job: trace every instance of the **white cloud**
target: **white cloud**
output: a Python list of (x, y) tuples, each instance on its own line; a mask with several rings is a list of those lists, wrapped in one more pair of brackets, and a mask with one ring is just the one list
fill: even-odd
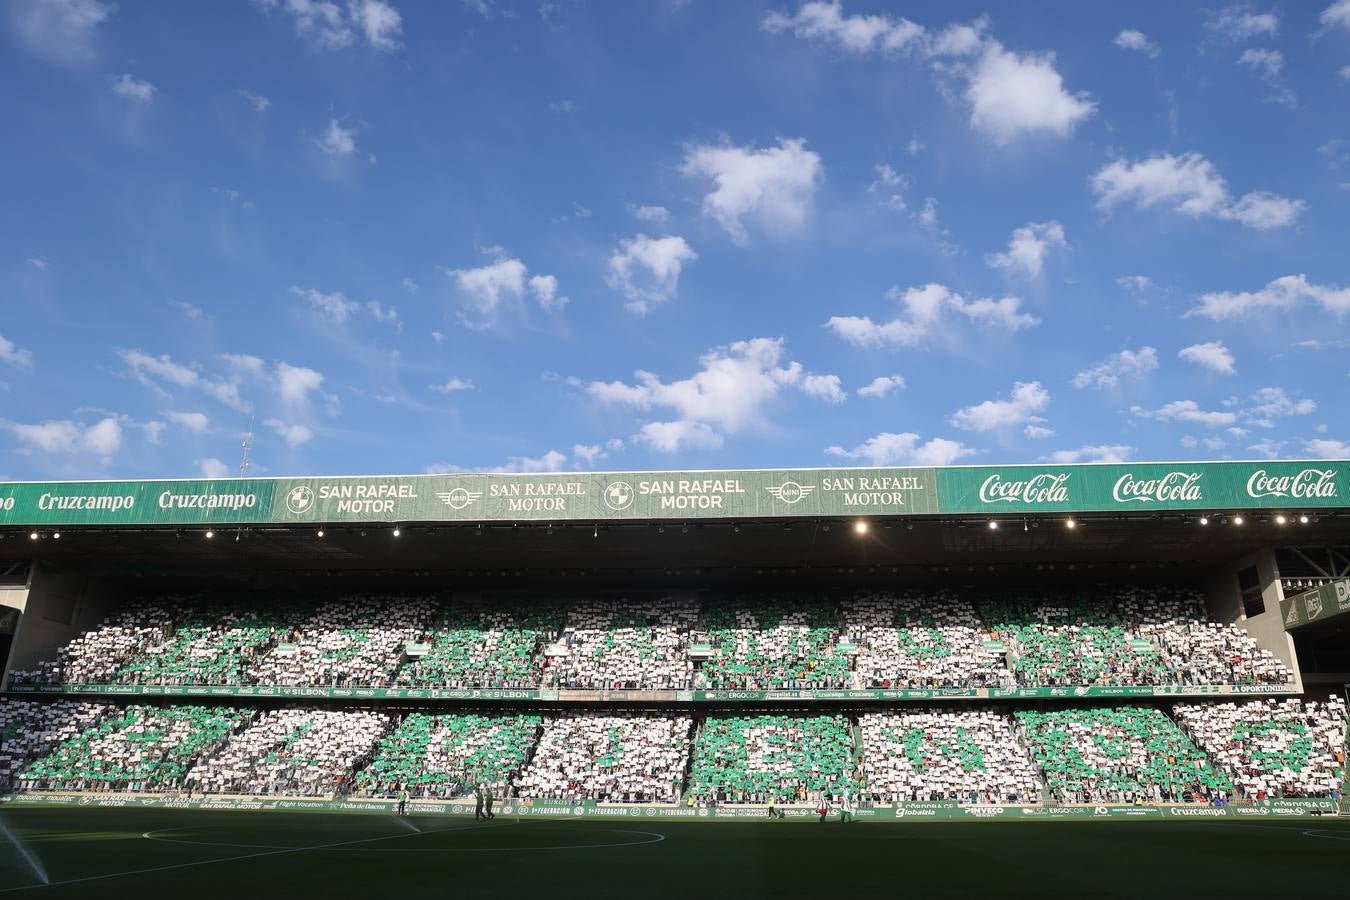
[(170, 421), (185, 428), (193, 433), (203, 433), (209, 428), (209, 419), (206, 414), (199, 412), (180, 412), (170, 411), (165, 414)]
[(262, 358), (246, 354), (224, 354), (223, 357), (232, 368), (238, 371), (254, 377), (261, 377), (264, 372), (265, 362)]
[(772, 33), (791, 32), (799, 38), (830, 43), (845, 51), (861, 54), (875, 50), (892, 51), (905, 50), (924, 38), (925, 28), (904, 18), (896, 19), (880, 15), (845, 15), (838, 0), (827, 2), (809, 2), (801, 4), (795, 14), (789, 16), (779, 12), (770, 12), (761, 22), (762, 29)]
[(560, 310), (569, 302), (567, 297), (558, 295), (558, 283), (556, 277), (552, 275), (534, 275), (529, 280), (529, 286), (537, 301), (544, 310), (550, 312)]
[(938, 222), (937, 202), (935, 198), (930, 197), (925, 199), (925, 204), (923, 208), (917, 215), (918, 221), (927, 228), (936, 229)]
[(1213, 292), (1202, 295), (1199, 303), (1186, 313), (1187, 317), (1199, 316), (1216, 321), (1236, 319), (1267, 311), (1288, 311), (1305, 302), (1310, 302), (1339, 317), (1350, 312), (1350, 289), (1309, 283), (1305, 274), (1281, 276), (1255, 292)]
[(850, 450), (837, 445), (828, 447), (825, 451), (828, 455), (857, 460), (865, 460), (873, 466), (907, 465), (922, 466), (943, 466), (950, 465), (962, 458), (975, 455), (977, 451), (959, 442), (941, 438), (933, 438), (923, 444), (919, 435), (912, 433), (896, 433), (882, 432)]
[(1116, 283), (1121, 287), (1137, 293), (1141, 293), (1153, 289), (1153, 282), (1148, 276), (1140, 275), (1131, 275), (1117, 278)]
[(795, 389), (828, 399), (830, 386), (839, 388), (833, 376), (819, 376), (807, 387), (808, 376), (798, 362), (784, 362), (784, 348), (782, 339), (758, 338), (715, 348), (700, 357), (700, 369), (688, 378), (667, 383), (651, 372), (637, 371), (635, 382), (592, 382), (586, 385), (586, 393), (604, 405), (628, 407), (645, 411), (658, 409), (671, 411), (676, 421), (647, 422), (634, 439), (669, 453), (681, 446), (720, 447), (723, 433), (730, 434), (765, 425), (766, 407), (786, 389)]
[(1328, 439), (1312, 439), (1304, 442), (1305, 451), (1312, 457), (1327, 459), (1345, 459), (1350, 458), (1350, 442)]
[(324, 375), (312, 369), (295, 366), (285, 362), (279, 362), (275, 367), (276, 389), (283, 402), (292, 405), (305, 404), (311, 391), (317, 391), (324, 381)]
[(116, 5), (95, 0), (13, 0), (8, 5), (8, 17), (13, 31), (19, 42), (31, 52), (52, 62), (67, 65), (82, 65), (93, 61), (97, 55), (95, 44), (98, 26), (108, 20), (116, 10)]
[(858, 388), (856, 392), (859, 396), (881, 398), (894, 391), (903, 390), (905, 386), (905, 379), (899, 375), (892, 376), (878, 376), (865, 386)]
[(335, 118), (330, 118), (328, 125), (322, 137), (316, 139), (315, 143), (324, 153), (334, 156), (352, 156), (356, 151), (356, 129), (352, 127), (345, 127)]
[(1137, 449), (1127, 445), (1089, 445), (1073, 450), (1057, 450), (1044, 459), (1049, 462), (1057, 464), (1092, 463), (1114, 463), (1125, 462)]
[(990, 135), (997, 143), (1006, 144), (1021, 136), (1045, 133), (1065, 138), (1082, 122), (1094, 114), (1097, 104), (1084, 93), (1071, 94), (1064, 89), (1062, 77), (1054, 67), (1054, 53), (1021, 55), (1005, 50), (997, 41), (989, 41), (971, 77), (965, 96), (971, 107), (971, 127)]
[(1057, 433), (1054, 430), (1040, 425), (1026, 425), (1023, 430), (1023, 435), (1029, 439), (1042, 439), (1052, 437)]
[[(1344, 80), (1350, 80), (1350, 65), (1342, 67), (1339, 71), (1340, 78)], [(1346, 188), (1350, 183), (1342, 183), (1342, 188)]]
[(1237, 59), (1238, 64), (1249, 68), (1259, 75), (1270, 90), (1270, 94), (1264, 99), (1270, 102), (1276, 102), (1292, 107), (1297, 105), (1296, 96), (1290, 87), (1286, 84), (1281, 76), (1284, 64), (1284, 57), (1280, 51), (1260, 48), (1248, 48)]
[(561, 99), (563, 100), (550, 101), (548, 104), (549, 111), (556, 114), (569, 114), (577, 111), (579, 107), (577, 103), (570, 99)]
[(22, 444), (45, 453), (69, 455), (89, 453), (105, 457), (110, 456), (120, 450), (122, 439), (122, 428), (117, 418), (110, 416), (88, 425), (67, 420), (52, 420), (37, 424), (5, 423)]
[(1141, 52), (1151, 57), (1157, 57), (1160, 53), (1160, 49), (1157, 43), (1151, 40), (1140, 31), (1132, 29), (1124, 29), (1119, 32), (1113, 41), (1116, 46), (1125, 49)]
[(341, 323), (345, 322), (360, 309), (360, 304), (347, 299), (344, 293), (336, 292), (325, 294), (313, 288), (303, 289), (297, 286), (292, 286), (289, 291), (295, 295), (301, 297), (313, 307), (335, 322)]
[[(164, 385), (199, 390), (237, 411), (247, 411), (250, 405), (241, 398), (239, 391), (240, 385), (238, 375), (228, 378), (214, 378), (202, 375), (194, 365), (185, 365), (177, 362), (167, 355), (155, 357), (138, 350), (118, 351), (119, 356), (127, 366), (130, 373), (141, 384), (162, 394), (168, 393)], [(226, 355), (226, 359), (237, 369), (245, 370), (244, 361), (255, 360), (260, 367), (262, 361), (254, 357), (237, 357)]]
[(402, 333), (403, 325), (396, 308), (392, 306), (385, 307), (377, 301), (368, 301), (363, 309), (376, 321), (393, 325), (398, 333)]
[(832, 405), (842, 404), (846, 399), (846, 395), (841, 386), (841, 378), (836, 375), (822, 375), (808, 374), (802, 380), (801, 389), (807, 395), (824, 401)]
[(349, 13), (352, 20), (359, 26), (369, 45), (375, 49), (387, 52), (395, 50), (401, 46), (397, 39), (402, 29), (401, 15), (388, 3), (381, 0), (353, 0), (349, 4)]
[(479, 268), (453, 270), (449, 272), (461, 294), (472, 303), (476, 311), (484, 315), (489, 315), (496, 311), (503, 299), (520, 299), (525, 291), (526, 266), (518, 259), (504, 258)]
[(17, 347), (13, 342), (0, 335), (0, 361), (23, 371), (31, 370), (33, 362), (33, 355), (31, 351)]
[(717, 449), (723, 447), (724, 438), (706, 423), (685, 420), (663, 422), (651, 422), (644, 424), (633, 437), (635, 443), (645, 444), (655, 450), (666, 453), (673, 453), (683, 449)]
[(1068, 250), (1063, 227), (1054, 220), (1043, 223), (1030, 223), (1014, 230), (1010, 238), (1007, 252), (986, 255), (986, 262), (990, 267), (1011, 270), (1035, 279), (1041, 275), (1046, 257), (1052, 249)]
[(253, 93), (245, 89), (240, 88), (237, 93), (241, 96), (251, 105), (256, 112), (261, 113), (266, 111), (271, 107), (271, 102), (269, 98), (265, 96)]
[(1251, 405), (1242, 411), (1242, 418), (1246, 423), (1260, 427), (1271, 428), (1275, 426), (1274, 419), (1292, 416), (1310, 415), (1318, 408), (1314, 400), (1306, 398), (1298, 400), (1292, 399), (1282, 387), (1266, 387), (1259, 390), (1248, 399)]
[(577, 463), (592, 466), (600, 460), (607, 458), (610, 450), (623, 449), (624, 441), (615, 439), (608, 442), (604, 445), (597, 444), (591, 445), (575, 444), (571, 455)]
[(347, 0), (345, 5), (333, 0), (258, 0), (260, 7), (269, 12), (279, 8), (292, 19), (297, 34), (324, 49), (336, 50), (353, 46), (362, 36), (373, 49), (389, 52), (401, 46), (397, 39), (402, 30), (402, 17), (393, 6), (384, 0)]
[(216, 479), (230, 477), (232, 473), (231, 469), (225, 464), (217, 458), (211, 457), (195, 460), (200, 472), (203, 477)]
[(1202, 410), (1197, 402), (1190, 400), (1172, 401), (1157, 410), (1150, 411), (1138, 406), (1131, 407), (1131, 414), (1137, 417), (1169, 422), (1191, 422), (1214, 428), (1236, 424), (1238, 417), (1233, 412), (1217, 411)]
[(1279, 21), (1278, 15), (1272, 12), (1257, 13), (1250, 4), (1239, 4), (1211, 13), (1205, 24), (1206, 30), (1214, 37), (1230, 41), (1241, 41), (1260, 36), (1274, 37), (1278, 31)]
[(911, 288), (901, 293), (898, 288), (891, 288), (886, 296), (901, 301), (905, 316), (877, 325), (870, 317), (833, 316), (825, 323), (838, 337), (858, 346), (916, 346), (938, 331), (950, 311), (977, 323), (1010, 331), (1016, 331), (1036, 325), (1040, 320), (1021, 311), (1021, 300), (1014, 297), (968, 301), (939, 284), (931, 283), (919, 288)]
[(26, 259), (27, 264), (41, 272), (46, 272), (50, 267), (50, 263), (47, 259), (39, 257), (30, 257)]
[(1110, 211), (1122, 204), (1132, 204), (1138, 208), (1161, 206), (1196, 218), (1209, 217), (1238, 222), (1252, 228), (1264, 230), (1290, 226), (1307, 205), (1301, 200), (1292, 200), (1264, 192), (1251, 192), (1234, 201), (1227, 184), (1210, 162), (1197, 152), (1180, 156), (1165, 154), (1132, 163), (1122, 160), (1113, 161), (1094, 174), (1091, 181), (1100, 210)]
[(910, 186), (910, 177), (898, 172), (888, 164), (880, 164), (873, 167), (877, 178), (868, 186), (868, 191), (880, 197), (879, 203), (884, 207), (898, 212), (908, 209), (902, 192)]
[(313, 431), (307, 426), (300, 424), (288, 424), (276, 418), (271, 418), (264, 421), (264, 425), (277, 433), (289, 447), (297, 447), (309, 442), (314, 436)]
[(665, 223), (670, 217), (670, 213), (664, 206), (652, 205), (645, 205), (632, 208), (632, 213), (634, 217), (642, 221), (653, 223)]
[(1051, 397), (1039, 382), (1016, 382), (1013, 387), (1011, 398), (1007, 400), (990, 400), (958, 410), (950, 419), (950, 424), (959, 429), (983, 432), (1030, 423), (1035, 424), (1045, 421), (1038, 414), (1048, 407)]
[(156, 93), (156, 87), (147, 81), (136, 79), (128, 73), (124, 73), (112, 84), (112, 91), (116, 96), (139, 103), (148, 104), (152, 102)]
[[(1267, 459), (1275, 459), (1279, 457), (1283, 448), (1287, 445), (1287, 441), (1278, 441), (1271, 439), (1266, 439), (1250, 446), (1248, 449), (1255, 451)], [(1215, 441), (1219, 448), (1225, 445), (1222, 441)], [(1212, 446), (1210, 441), (1201, 441), (1208, 446)]]
[(1247, 66), (1268, 78), (1276, 77), (1281, 73), (1284, 61), (1282, 53), (1278, 51), (1259, 48), (1247, 48), (1237, 60), (1238, 64)]
[(1328, 27), (1340, 26), (1350, 31), (1350, 0), (1336, 0), (1319, 14), (1319, 20), (1322, 25)]
[(906, 52), (929, 61), (945, 96), (954, 97), (959, 94), (948, 86), (952, 80), (964, 80), (966, 87), (962, 95), (970, 107), (970, 125), (1003, 145), (1023, 135), (1049, 134), (1064, 138), (1095, 112), (1096, 103), (1085, 94), (1066, 91), (1053, 54), (1020, 54), (1008, 50), (998, 41), (986, 36), (987, 20), (981, 19), (971, 24), (954, 24), (933, 33), (907, 19), (878, 15), (846, 15), (839, 1), (803, 3), (794, 15), (772, 12), (761, 21), (763, 29), (774, 33), (789, 32), (802, 39), (823, 43), (851, 53)]
[(441, 393), (451, 394), (458, 392), (476, 390), (472, 380), (468, 379), (462, 379), (458, 377), (453, 377), (441, 385), (429, 385), (429, 390)]
[(745, 220), (753, 220), (769, 235), (781, 236), (804, 229), (811, 212), (813, 198), (822, 176), (821, 158), (817, 153), (807, 150), (803, 139), (780, 139), (776, 147), (756, 148), (725, 145), (696, 145), (688, 149), (680, 171), (688, 177), (712, 179), (715, 189), (703, 198), (702, 211), (721, 225), (737, 243), (746, 244), (749, 238)]
[(1183, 360), (1203, 367), (1222, 375), (1236, 375), (1235, 359), (1230, 350), (1221, 342), (1207, 342), (1189, 346), (1179, 351), (1178, 357)]
[(622, 239), (609, 259), (607, 281), (610, 287), (620, 292), (628, 299), (627, 308), (639, 314), (645, 314), (652, 305), (671, 299), (678, 291), (678, 281), (684, 264), (698, 258), (697, 254), (680, 236), (667, 236), (655, 239), (640, 233), (631, 238)]
[(130, 368), (134, 377), (148, 386), (153, 386), (153, 379), (161, 380), (180, 387), (192, 387), (198, 384), (200, 377), (195, 369), (178, 363), (167, 355), (155, 357), (138, 350), (119, 351), (119, 356)]
[(1105, 388), (1117, 388), (1123, 378), (1142, 376), (1159, 368), (1156, 348), (1145, 346), (1136, 351), (1125, 349), (1076, 374), (1072, 382), (1074, 387), (1081, 390), (1088, 387)]
[(455, 464), (443, 462), (430, 464), (425, 470), (427, 474), (442, 474), (476, 472), (499, 474), (510, 473), (526, 473), (557, 472), (563, 469), (567, 461), (567, 455), (555, 450), (550, 450), (540, 457), (509, 457), (507, 463), (501, 466), (476, 468), (464, 467)]

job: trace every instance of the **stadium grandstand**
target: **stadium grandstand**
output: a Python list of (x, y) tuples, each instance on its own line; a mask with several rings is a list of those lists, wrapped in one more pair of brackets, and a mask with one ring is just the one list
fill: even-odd
[(1344, 812), (1350, 595), (1350, 462), (919, 469), (426, 476), (0, 485), (5, 681), (0, 706), (0, 786), (7, 810), (63, 806), (171, 809), (202, 815), (226, 809), (584, 820), (588, 818), (868, 820), (1328, 816)]

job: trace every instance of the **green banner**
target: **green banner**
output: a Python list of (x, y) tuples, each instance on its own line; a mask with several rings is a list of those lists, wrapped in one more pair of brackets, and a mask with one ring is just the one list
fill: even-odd
[[(948, 801), (857, 808), (855, 818), (885, 821), (915, 821), (988, 819), (1011, 820), (1086, 820), (1112, 818), (1123, 819), (1273, 817), (1336, 815), (1336, 805), (1327, 798), (1295, 801), (1267, 801), (1257, 804), (1217, 808), (1198, 805), (1156, 806), (1105, 805), (1075, 806), (964, 805)], [(153, 808), (207, 810), (344, 813), (388, 815), (397, 811), (396, 800), (356, 799), (209, 797), (189, 800), (183, 795), (156, 796), (105, 794), (94, 795), (25, 793), (0, 796), (0, 802), (23, 806), (59, 806), (97, 808)], [(504, 800), (494, 808), (499, 816), (516, 817), (732, 820), (768, 820), (766, 807), (706, 807), (603, 804), (562, 800)], [(409, 800), (406, 812), (418, 815), (473, 816), (474, 804), (465, 800), (441, 801)], [(779, 806), (787, 819), (818, 819), (815, 809), (795, 806)], [(828, 817), (838, 818), (837, 808)]]
[(1282, 613), (1286, 629), (1290, 629), (1350, 612), (1350, 579), (1342, 579), (1322, 585), (1317, 588), (1285, 599), (1282, 603)]
[(963, 467), (938, 470), (939, 508), (943, 513), (986, 513), (992, 515), (1015, 515), (1043, 512), (1135, 511), (1144, 512), (1235, 509), (1286, 509), (1346, 506), (1350, 490), (1346, 462), (1329, 461), (1316, 463), (1296, 462), (1163, 464), (1157, 463), (1063, 466)]
[(1350, 462), (1329, 461), (919, 468), (826, 469), (613, 473), (488, 474), (111, 482), (16, 483), (0, 485), (0, 525), (38, 526), (107, 525), (275, 524), (669, 520), (952, 515), (1020, 515), (1038, 513), (1268, 509), (1291, 510), (1344, 507), (1350, 487)]
[(599, 691), (554, 689), (349, 688), (238, 685), (15, 684), (9, 687), (10, 694), (52, 694), (138, 696), (388, 700), (486, 700), (578, 703), (605, 701), (628, 701), (682, 703), (860, 702), (909, 700), (1058, 699), (1260, 694), (1269, 695), (1296, 693), (1293, 685), (1113, 686), (1037, 687), (1009, 689), (964, 688), (845, 690), (766, 690), (630, 691)]

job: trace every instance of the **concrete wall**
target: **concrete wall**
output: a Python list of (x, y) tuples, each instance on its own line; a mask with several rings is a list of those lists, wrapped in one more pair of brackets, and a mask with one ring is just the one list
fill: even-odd
[(42, 661), (53, 658), (58, 648), (83, 632), (96, 627), (118, 604), (120, 597), (118, 592), (98, 580), (76, 575), (49, 572), (36, 565), (31, 574), (24, 608), (18, 624), (7, 664), (3, 686), (7, 687), (9, 670), (30, 668)]
[[(1284, 597), (1274, 553), (1267, 549), (1230, 562), (1211, 575), (1205, 586), (1207, 607), (1213, 621), (1239, 624), (1254, 638), (1260, 647), (1269, 651), (1293, 669), (1301, 691), (1302, 681), (1292, 637), (1286, 632), (1281, 613), (1281, 602)], [(1253, 565), (1257, 567), (1265, 610), (1259, 615), (1248, 617), (1244, 612), (1237, 574)]]

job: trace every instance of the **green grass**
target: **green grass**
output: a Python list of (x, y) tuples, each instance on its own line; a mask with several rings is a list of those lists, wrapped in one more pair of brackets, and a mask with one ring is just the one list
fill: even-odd
[(1350, 882), (1350, 820), (1039, 822), (853, 823), (804, 821), (704, 822), (498, 819), (486, 824), (455, 818), (161, 810), (11, 808), (0, 810), (0, 821), (37, 857), (52, 883), (41, 887), (11, 842), (0, 835), (0, 897), (185, 898), (189, 900), (285, 898), (516, 898), (666, 898), (1038, 897), (1251, 897), (1345, 896)]

